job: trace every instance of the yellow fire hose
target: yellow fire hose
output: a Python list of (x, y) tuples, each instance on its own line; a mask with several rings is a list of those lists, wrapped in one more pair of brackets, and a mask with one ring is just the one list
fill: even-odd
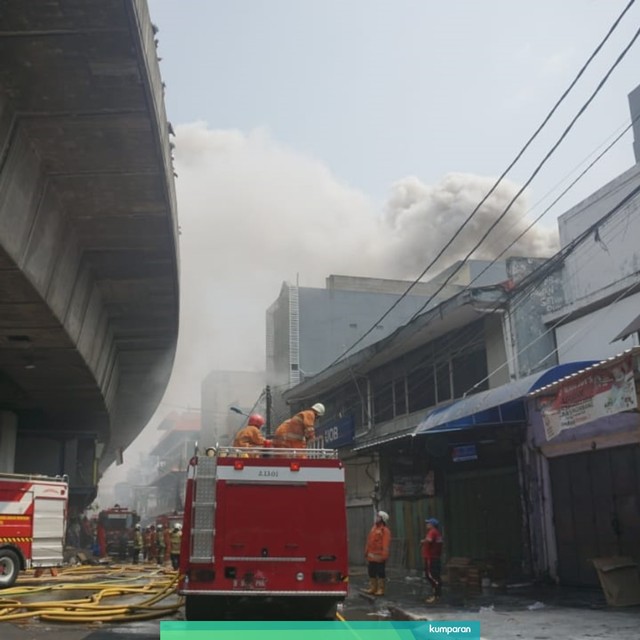
[[(175, 603), (161, 605), (161, 601), (175, 595), (178, 578), (177, 572), (153, 568), (151, 571), (137, 565), (102, 567), (84, 565), (65, 569), (56, 577), (36, 578), (28, 575), (20, 579), (20, 584), (0, 592), (0, 622), (36, 618), (47, 621), (70, 622), (125, 622), (173, 616), (183, 604), (182, 597)], [(24, 601), (24, 596), (49, 592), (59, 592), (64, 590), (79, 591), (95, 591), (92, 595), (68, 600)], [(137, 595), (146, 596), (141, 601), (125, 604), (102, 604), (103, 600), (124, 596), (132, 597)], [(28, 583), (45, 581), (46, 585), (33, 586)], [(106, 580), (98, 582), (88, 581), (95, 577)], [(144, 579), (144, 584), (130, 584)]]

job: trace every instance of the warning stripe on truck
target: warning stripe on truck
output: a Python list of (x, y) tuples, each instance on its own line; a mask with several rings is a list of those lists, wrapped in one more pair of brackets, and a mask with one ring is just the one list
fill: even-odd
[(29, 537), (0, 537), (0, 543), (13, 542), (31, 542), (33, 538)]

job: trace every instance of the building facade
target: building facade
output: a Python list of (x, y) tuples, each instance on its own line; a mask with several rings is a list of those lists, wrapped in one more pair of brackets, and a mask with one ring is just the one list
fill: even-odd
[[(526, 575), (531, 561), (528, 551), (527, 518), (520, 499), (523, 481), (520, 454), (526, 427), (524, 396), (533, 386), (558, 374), (551, 338), (545, 334), (541, 316), (562, 298), (556, 273), (544, 277), (545, 296), (537, 295), (537, 288), (516, 304), (512, 304), (520, 283), (545, 261), (514, 257), (505, 262), (507, 279), (500, 285), (467, 288), (429, 310), (382, 340), (350, 356), (285, 393), (285, 398), (297, 408), (318, 398), (328, 409), (318, 430), (321, 445), (341, 448), (347, 471), (348, 511), (351, 562), (361, 562), (361, 546), (375, 509), (382, 506), (391, 513), (394, 536), (392, 563), (418, 571), (421, 565), (420, 544), (426, 515), (438, 516), (444, 522), (448, 557), (462, 556), (485, 564), (497, 579)], [(493, 410), (484, 420), (462, 422), (442, 412), (462, 403), (461, 417)], [(432, 425), (425, 421), (431, 414), (439, 416)]]
[[(565, 300), (544, 317), (548, 331), (554, 334), (559, 362), (588, 357), (603, 361), (587, 371), (534, 394), (530, 403), (529, 452), (534, 487), (531, 502), (539, 526), (533, 544), (539, 571), (567, 584), (597, 586), (598, 578), (591, 559), (613, 556), (627, 556), (640, 564), (640, 436), (640, 420), (637, 407), (638, 351), (640, 323), (640, 248), (636, 240), (640, 231), (640, 163), (636, 165), (560, 217), (559, 226), (563, 251), (573, 248), (564, 260), (561, 273)], [(625, 409), (613, 414), (609, 413), (616, 400), (616, 364), (626, 366)], [(562, 431), (548, 429), (551, 404), (562, 417)], [(640, 97), (637, 89), (634, 93), (637, 102)]]
[[(319, 373), (342, 355), (345, 350), (359, 340), (358, 349), (378, 342), (409, 321), (433, 297), (427, 308), (433, 306), (457, 293), (474, 278), (479, 283), (493, 284), (507, 279), (504, 262), (494, 265), (478, 260), (463, 266), (456, 275), (454, 283), (440, 284), (450, 275), (445, 272), (431, 282), (418, 283), (405, 295), (412, 282), (404, 281), (332, 275), (327, 278), (325, 289), (304, 287), (283, 283), (279, 296), (266, 312), (266, 362), (267, 382), (273, 390), (273, 404), (275, 417), (281, 420), (289, 416), (289, 410), (282, 398), (282, 392)], [(371, 328), (389, 310), (388, 316)]]

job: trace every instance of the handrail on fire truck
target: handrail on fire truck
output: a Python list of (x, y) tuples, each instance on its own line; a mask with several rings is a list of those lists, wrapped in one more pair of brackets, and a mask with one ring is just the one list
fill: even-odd
[(247, 457), (270, 458), (276, 459), (281, 458), (331, 459), (338, 459), (338, 451), (333, 449), (305, 448), (252, 447), (245, 447), (219, 446), (206, 448), (204, 455), (208, 457)]

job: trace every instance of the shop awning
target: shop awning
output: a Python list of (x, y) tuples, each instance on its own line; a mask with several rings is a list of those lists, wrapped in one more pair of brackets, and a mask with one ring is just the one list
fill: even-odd
[(411, 428), (384, 435), (361, 442), (356, 446), (353, 447), (352, 451), (356, 452), (378, 447), (378, 446), (404, 438), (409, 438), (413, 436), (415, 428)]
[(526, 419), (525, 397), (528, 393), (574, 373), (591, 365), (596, 361), (581, 361), (561, 364), (510, 383), (457, 400), (446, 406), (431, 411), (414, 431), (414, 435), (466, 429), (482, 425), (520, 423)]

